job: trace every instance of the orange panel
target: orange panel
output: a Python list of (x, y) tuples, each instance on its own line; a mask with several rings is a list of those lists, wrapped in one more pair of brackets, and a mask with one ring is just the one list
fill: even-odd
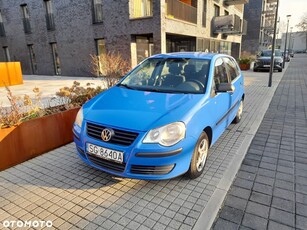
[(1, 63), (0, 64), (0, 87), (3, 86), (9, 86), (14, 85), (23, 84), (22, 74), (20, 62), (3, 62)]
[(192, 4), (192, 0), (181, 0), (181, 2), (183, 2), (191, 6)]

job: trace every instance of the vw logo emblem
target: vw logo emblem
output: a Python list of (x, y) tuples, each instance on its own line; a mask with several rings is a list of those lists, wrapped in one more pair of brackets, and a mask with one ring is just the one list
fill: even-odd
[(110, 140), (112, 137), (114, 133), (115, 132), (111, 129), (105, 128), (101, 133), (101, 137), (103, 141), (107, 142), (110, 141)]

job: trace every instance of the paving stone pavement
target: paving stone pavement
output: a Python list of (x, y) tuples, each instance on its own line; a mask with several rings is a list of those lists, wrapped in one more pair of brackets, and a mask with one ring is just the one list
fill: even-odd
[[(211, 149), (205, 171), (202, 176), (191, 181), (183, 176), (171, 180), (159, 181), (149, 181), (121, 178), (115, 177), (92, 168), (83, 163), (76, 155), (74, 144), (69, 144), (4, 171), (0, 172), (0, 230), (9, 221), (52, 221), (54, 229), (146, 229), (208, 229), (213, 222), (219, 207), (223, 200), (222, 195), (217, 204), (214, 198), (219, 191), (227, 192), (227, 186), (224, 186), (224, 181), (231, 184), (232, 178), (228, 179), (230, 169), (234, 177), (236, 168), (232, 165), (239, 167), (244, 155), (244, 149), (250, 145), (246, 137), (251, 140), (255, 133), (269, 104), (282, 75), (274, 72), (273, 85), (272, 89), (267, 87), (268, 79), (268, 73), (254, 73), (249, 70), (246, 74), (246, 92), (244, 114), (242, 121), (237, 125), (231, 125), (225, 132), (219, 140)], [(236, 183), (249, 184), (248, 179)], [(283, 190), (276, 191), (285, 195)], [(213, 205), (214, 209), (209, 208)]]
[(307, 229), (307, 64), (307, 55), (302, 56), (297, 56), (292, 60), (277, 89), (269, 107), (259, 128), (250, 146), (240, 169), (226, 197), (223, 208), (220, 211), (213, 228), (215, 230), (225, 229), (229, 230), (234, 229), (276, 229), (280, 230), (285, 229)]

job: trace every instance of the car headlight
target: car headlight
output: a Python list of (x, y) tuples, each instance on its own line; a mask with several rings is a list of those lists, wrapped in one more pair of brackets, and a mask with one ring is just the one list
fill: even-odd
[(83, 118), (83, 108), (81, 107), (77, 114), (75, 121), (75, 124), (79, 126), (80, 128), (82, 126)]
[(277, 63), (282, 63), (283, 61), (283, 59), (279, 58), (278, 58), (274, 61)]
[(186, 128), (184, 123), (182, 122), (175, 122), (155, 129), (150, 130), (143, 141), (143, 143), (157, 143), (163, 146), (171, 146), (176, 144), (185, 137)]

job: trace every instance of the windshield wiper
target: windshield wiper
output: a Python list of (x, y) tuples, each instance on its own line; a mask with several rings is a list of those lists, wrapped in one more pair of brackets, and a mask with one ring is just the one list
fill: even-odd
[(123, 83), (119, 84), (118, 85), (118, 86), (123, 87), (129, 89), (135, 90), (136, 89), (126, 84), (121, 84)]

